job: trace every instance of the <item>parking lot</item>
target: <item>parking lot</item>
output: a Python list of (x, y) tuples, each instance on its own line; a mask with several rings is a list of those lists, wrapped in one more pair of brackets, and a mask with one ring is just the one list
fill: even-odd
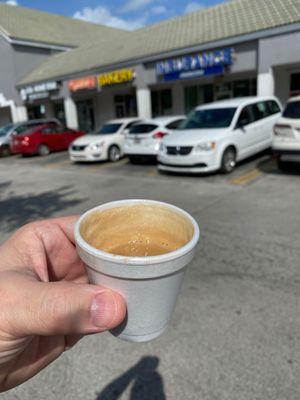
[(91, 207), (108, 201), (126, 198), (150, 198), (169, 202), (187, 210), (197, 219), (201, 230), (201, 239), (193, 262), (187, 272), (182, 292), (169, 328), (163, 336), (152, 342), (144, 344), (129, 344), (118, 340), (107, 334), (86, 337), (73, 349), (67, 352), (55, 363), (32, 380), (2, 396), (3, 400), (23, 399), (68, 399), (191, 400), (299, 400), (300, 392), (299, 374), (300, 341), (299, 286), (300, 281), (299, 260), (299, 227), (300, 171), (293, 167), (285, 174), (279, 172), (268, 154), (264, 153), (243, 163), (230, 175), (211, 174), (202, 176), (162, 175), (158, 173), (155, 165), (131, 165), (125, 158), (116, 163), (72, 164), (64, 152), (42, 157), (23, 158), (16, 156), (0, 159), (0, 233), (3, 240), (26, 221), (82, 212)]

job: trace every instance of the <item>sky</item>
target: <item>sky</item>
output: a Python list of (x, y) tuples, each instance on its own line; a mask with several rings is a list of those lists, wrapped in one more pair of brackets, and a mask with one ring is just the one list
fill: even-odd
[(131, 30), (135, 29), (164, 20), (218, 4), (227, 0), (129, 0), (74, 0), (70, 1), (52, 0), (0, 0), (0, 2), (18, 6), (30, 7), (31, 8), (81, 19), (114, 27)]

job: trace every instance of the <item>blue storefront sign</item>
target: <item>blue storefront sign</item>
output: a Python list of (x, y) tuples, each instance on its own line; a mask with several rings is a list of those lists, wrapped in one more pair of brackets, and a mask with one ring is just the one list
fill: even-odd
[(161, 77), (166, 81), (191, 78), (203, 76), (216, 75), (224, 73), (226, 67), (232, 65), (233, 61), (233, 49), (231, 48), (222, 49), (213, 51), (180, 57), (163, 61), (156, 64), (156, 74)]

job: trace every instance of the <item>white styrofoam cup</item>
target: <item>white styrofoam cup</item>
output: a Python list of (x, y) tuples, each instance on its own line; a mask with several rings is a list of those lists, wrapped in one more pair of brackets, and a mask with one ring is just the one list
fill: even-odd
[[(88, 211), (81, 216), (75, 227), (75, 238), (78, 254), (86, 265), (90, 283), (99, 284), (118, 292), (124, 297), (127, 305), (127, 314), (124, 322), (118, 327), (110, 332), (121, 339), (133, 342), (144, 342), (154, 339), (164, 332), (172, 315), (184, 276), (185, 269), (194, 256), (195, 247), (199, 239), (199, 226), (192, 216), (180, 208), (166, 203), (149, 200), (123, 200), (103, 204)], [(140, 257), (131, 257), (116, 255), (99, 250), (88, 244), (81, 235), (80, 228), (82, 221), (92, 213), (123, 206), (138, 205), (138, 204), (165, 207), (172, 211), (185, 217), (193, 227), (193, 234), (191, 240), (182, 247), (174, 251), (160, 255)]]

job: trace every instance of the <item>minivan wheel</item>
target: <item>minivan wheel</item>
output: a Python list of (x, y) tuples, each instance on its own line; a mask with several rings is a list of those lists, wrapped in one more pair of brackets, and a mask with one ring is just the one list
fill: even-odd
[(224, 152), (222, 157), (221, 168), (221, 172), (225, 174), (231, 173), (235, 167), (236, 165), (236, 152), (234, 148), (232, 147), (228, 147)]
[(42, 145), (39, 146), (38, 151), (38, 155), (43, 156), (49, 155), (50, 151), (47, 145), (42, 144)]
[(121, 156), (121, 152), (118, 146), (114, 145), (112, 145), (109, 149), (108, 153), (108, 157), (109, 161), (114, 162), (116, 162), (120, 160)]

